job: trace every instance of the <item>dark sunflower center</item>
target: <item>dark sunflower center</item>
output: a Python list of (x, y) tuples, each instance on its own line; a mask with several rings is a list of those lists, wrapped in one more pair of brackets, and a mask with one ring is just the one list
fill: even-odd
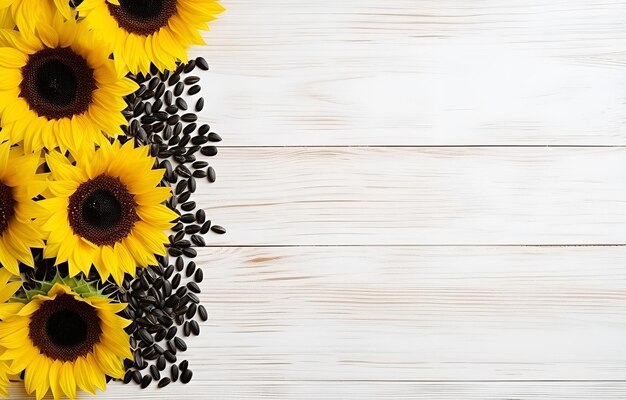
[(124, 183), (117, 178), (107, 175), (102, 175), (81, 184), (69, 199), (69, 221), (74, 233), (97, 245), (113, 245), (129, 235), (135, 223), (139, 219), (136, 212), (136, 205), (133, 194), (129, 193)]
[(176, 14), (176, 6), (177, 0), (120, 0), (120, 6), (107, 3), (111, 15), (117, 22), (120, 27), (131, 33), (146, 36), (155, 33), (161, 28), (167, 25), (171, 17)]
[(20, 86), (21, 96), (25, 98), (31, 108), (41, 116), (51, 119), (58, 119), (83, 113), (88, 110), (96, 86), (93, 69), (89, 66), (84, 58), (69, 48), (49, 48), (37, 52), (31, 55), (27, 63), (22, 69), (23, 78)]
[(15, 211), (15, 201), (13, 197), (12, 188), (2, 183), (0, 183), (0, 236), (4, 233), (8, 227), (10, 221), (14, 215)]
[(95, 344), (99, 343), (102, 330), (100, 326), (100, 321), (96, 309), (87, 303), (77, 300), (72, 295), (59, 295), (55, 299), (42, 302), (38, 310), (32, 314), (29, 326), (29, 336), (34, 345), (45, 355), (54, 360), (72, 361), (91, 352)]

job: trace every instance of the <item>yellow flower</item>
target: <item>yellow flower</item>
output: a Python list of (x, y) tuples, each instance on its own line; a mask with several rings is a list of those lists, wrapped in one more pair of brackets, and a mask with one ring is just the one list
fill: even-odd
[[(8, 303), (9, 300), (22, 285), (22, 281), (16, 281), (10, 282), (13, 276), (7, 269), (0, 269), (0, 319), (4, 319), (9, 315), (19, 311), (22, 305), (18, 303)], [(19, 371), (12, 370), (9, 362), (4, 360), (0, 360), (0, 396), (8, 397), (9, 395), (6, 389), (9, 383), (9, 377), (18, 373)]]
[(42, 162), (38, 154), (32, 154), (24, 155), (20, 148), (11, 148), (9, 142), (0, 144), (0, 263), (6, 269), (15, 275), (19, 275), (19, 261), (30, 266), (35, 266), (30, 248), (41, 248), (45, 246), (43, 240), (45, 236), (38, 224), (31, 220), (41, 214), (41, 207), (31, 199), (42, 193), (46, 188), (46, 184), (42, 176), (36, 174), (37, 169)]
[(58, 10), (65, 18), (69, 19), (73, 18), (69, 3), (69, 1), (61, 0), (0, 0), (0, 9), (10, 15), (12, 20), (16, 23), (20, 30), (31, 32), (35, 31), (39, 24), (44, 23), (49, 23), (51, 18)]
[[(94, 395), (97, 388), (105, 390), (107, 375), (117, 379), (122, 378), (124, 373), (123, 360), (127, 358), (132, 359), (129, 342), (129, 337), (123, 329), (131, 322), (115, 314), (126, 308), (125, 304), (112, 303), (109, 298), (96, 296), (82, 297), (66, 285), (57, 282), (46, 294), (37, 294), (27, 303), (11, 303), (19, 306), (14, 312), (5, 316), (0, 324), (0, 360), (9, 363), (11, 371), (25, 371), (24, 381), (28, 394), (35, 392), (38, 400), (44, 397), (50, 389), (55, 400), (64, 395), (72, 399), (76, 397), (77, 387)], [(5, 289), (0, 285), (0, 292)]]
[(134, 277), (137, 265), (145, 267), (157, 263), (155, 255), (165, 255), (168, 239), (164, 231), (170, 228), (177, 215), (162, 203), (171, 195), (170, 187), (157, 187), (165, 171), (152, 169), (154, 159), (148, 156), (148, 147), (134, 148), (134, 143), (130, 141), (122, 146), (117, 142), (104, 144), (98, 150), (86, 149), (75, 155), (76, 165), (72, 165), (64, 156), (57, 152), (51, 152), (46, 159), (54, 181), (50, 183), (49, 189), (56, 197), (40, 201), (47, 214), (43, 218), (43, 229), (50, 233), (44, 253), (45, 258), (56, 257), (56, 264), (68, 261), (70, 277), (81, 271), (87, 273), (93, 263), (103, 281), (111, 275), (120, 286), (125, 272)]
[(160, 70), (176, 68), (176, 60), (187, 61), (187, 49), (192, 44), (205, 44), (198, 30), (208, 30), (207, 22), (214, 20), (216, 15), (223, 11), (223, 7), (215, 0), (84, 0), (77, 8), (79, 15), (85, 16), (84, 22), (102, 38), (110, 43), (118, 69), (135, 73), (149, 71), (151, 62)]
[(109, 57), (109, 50), (89, 32), (83, 24), (71, 21), (63, 22), (61, 15), (56, 14), (51, 25), (40, 23), (35, 34), (4, 29), (0, 33), (0, 55), (0, 115), (2, 119), (2, 130), (0, 137), (7, 139), (13, 144), (23, 140), (25, 152), (37, 151), (43, 148), (80, 149), (83, 144), (87, 146), (102, 142), (105, 138), (104, 134), (114, 136), (121, 133), (120, 125), (125, 125), (126, 121), (121, 112), (126, 106), (123, 96), (131, 93), (137, 89), (136, 83), (119, 75)]

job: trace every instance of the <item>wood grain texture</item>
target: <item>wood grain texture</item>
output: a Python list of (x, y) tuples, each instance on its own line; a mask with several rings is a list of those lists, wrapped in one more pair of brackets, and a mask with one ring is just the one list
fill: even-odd
[[(157, 391), (145, 390), (118, 384), (109, 384), (106, 393), (101, 394), (101, 398), (112, 399), (152, 399), (156, 398), (200, 400), (225, 399), (334, 399), (338, 400), (351, 399), (357, 400), (378, 399), (415, 399), (434, 400), (453, 399), (476, 400), (535, 400), (544, 399), (567, 400), (586, 400), (594, 398), (605, 400), (622, 400), (626, 394), (626, 383), (614, 382), (437, 382), (430, 383), (396, 382), (247, 382), (204, 382), (195, 382), (184, 387), (172, 386)], [(11, 389), (11, 399), (25, 399), (24, 391), (17, 387)], [(91, 398), (83, 395), (78, 398), (84, 400)]]
[(211, 161), (218, 171), (218, 183), (202, 188), (197, 200), (211, 218), (230, 229), (227, 235), (211, 238), (209, 243), (217, 245), (351, 245), (550, 244), (626, 244), (624, 229), (626, 222), (626, 149), (618, 148), (244, 148), (228, 149)]
[(213, 26), (213, 31), (206, 35), (208, 46), (195, 49), (191, 55), (204, 55), (212, 65), (212, 72), (202, 76), (208, 106), (203, 121), (212, 123), (220, 132), (227, 132), (225, 145), (505, 145), (552, 144), (625, 145), (626, 61), (626, 1), (610, 0), (545, 1), (541, 0), (398, 0), (383, 2), (372, 0), (351, 0), (312, 2), (303, 0), (224, 1), (228, 10)]

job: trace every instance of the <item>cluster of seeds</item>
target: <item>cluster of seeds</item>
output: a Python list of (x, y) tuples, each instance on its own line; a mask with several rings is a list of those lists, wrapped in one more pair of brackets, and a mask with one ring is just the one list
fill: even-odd
[(145, 388), (155, 381), (160, 388), (178, 380), (186, 384), (191, 380), (193, 374), (186, 360), (179, 361), (180, 355), (188, 349), (183, 338), (199, 334), (200, 328), (197, 319), (205, 321), (209, 318), (205, 307), (199, 304), (200, 283), (203, 279), (203, 272), (192, 259), (198, 255), (195, 248), (207, 245), (203, 235), (209, 233), (224, 234), (226, 229), (212, 223), (192, 199), (200, 179), (213, 183), (216, 179), (215, 169), (206, 161), (197, 159), (197, 153), (210, 157), (217, 155), (216, 143), (222, 138), (206, 124), (198, 126), (198, 113), (204, 109), (205, 99), (197, 95), (201, 90), (199, 77), (191, 74), (196, 69), (209, 70), (205, 58), (198, 58), (186, 64), (180, 63), (175, 71), (160, 72), (153, 68), (150, 74), (131, 76), (140, 86), (136, 92), (126, 97), (128, 108), (123, 112), (129, 123), (123, 128), (127, 138), (134, 138), (138, 146), (149, 145), (151, 155), (157, 158), (155, 167), (165, 169), (162, 185), (172, 187), (173, 195), (167, 202), (167, 206), (178, 214), (179, 218), (172, 230), (167, 256), (159, 258), (158, 265), (138, 270), (135, 279), (128, 277), (116, 292), (117, 299), (128, 304), (122, 315), (134, 322), (127, 327), (135, 361), (126, 360), (124, 383), (134, 382)]

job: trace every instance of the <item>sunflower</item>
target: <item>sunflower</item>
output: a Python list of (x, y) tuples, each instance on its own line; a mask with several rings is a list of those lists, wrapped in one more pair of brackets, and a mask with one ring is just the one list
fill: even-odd
[(116, 64), (120, 70), (135, 73), (148, 71), (152, 62), (159, 70), (176, 69), (176, 60), (187, 61), (187, 48), (194, 44), (205, 44), (198, 30), (208, 30), (207, 22), (214, 20), (216, 15), (223, 11), (223, 7), (215, 0), (84, 0), (77, 8), (79, 15), (85, 16), (85, 22), (92, 29), (111, 44)]
[(0, 360), (9, 363), (10, 371), (24, 371), (25, 388), (29, 394), (36, 392), (36, 399), (42, 399), (50, 389), (55, 400), (64, 394), (72, 399), (76, 397), (77, 387), (95, 395), (95, 387), (105, 391), (106, 376), (121, 379), (124, 373), (123, 359), (132, 359), (129, 344), (129, 337), (124, 329), (131, 322), (115, 314), (125, 309), (126, 304), (114, 303), (108, 298), (97, 295), (89, 296), (80, 296), (71, 286), (61, 283), (55, 283), (44, 294), (36, 294), (26, 303), (14, 303), (20, 306), (12, 313), (6, 316), (0, 324)]
[(20, 262), (30, 266), (34, 265), (31, 248), (44, 248), (44, 234), (39, 225), (31, 220), (36, 216), (40, 215), (42, 211), (40, 206), (32, 200), (46, 189), (46, 183), (42, 175), (37, 175), (36, 172), (41, 162), (39, 154), (32, 154), (24, 155), (20, 147), (11, 148), (10, 143), (6, 142), (0, 145), (0, 264), (11, 273), (18, 275)]
[(10, 15), (12, 20), (16, 23), (20, 30), (24, 30), (30, 32), (34, 32), (39, 24), (44, 23), (49, 23), (51, 18), (57, 10), (67, 19), (73, 18), (69, 2), (64, 0), (1, 0), (0, 7)]
[(123, 96), (133, 92), (138, 86), (129, 79), (119, 76), (104, 44), (95, 40), (93, 34), (88, 31), (85, 26), (72, 20), (64, 22), (60, 15), (56, 14), (50, 25), (40, 23), (35, 34), (5, 29), (0, 31), (0, 44), (7, 47), (0, 47), (0, 113), (2, 124), (0, 136), (15, 144), (23, 139), (26, 152), (38, 151), (44, 147), (51, 149), (59, 146), (63, 149), (78, 149), (84, 144), (89, 146), (104, 140), (104, 134), (114, 136), (122, 132), (120, 125), (125, 125), (126, 121), (121, 112), (126, 106)]
[(170, 187), (157, 187), (165, 171), (152, 169), (154, 159), (148, 156), (148, 147), (135, 148), (132, 140), (123, 145), (116, 141), (112, 144), (104, 143), (98, 150), (86, 149), (75, 156), (77, 165), (72, 165), (67, 158), (56, 152), (51, 152), (46, 158), (54, 181), (50, 183), (49, 189), (56, 197), (40, 201), (45, 210), (43, 229), (50, 232), (43, 257), (56, 257), (56, 263), (68, 262), (70, 277), (81, 271), (87, 273), (93, 263), (103, 281), (111, 275), (120, 286), (125, 273), (134, 276), (137, 265), (145, 267), (157, 263), (155, 255), (165, 255), (168, 239), (164, 231), (172, 227), (172, 222), (179, 216), (162, 204), (171, 194)]

